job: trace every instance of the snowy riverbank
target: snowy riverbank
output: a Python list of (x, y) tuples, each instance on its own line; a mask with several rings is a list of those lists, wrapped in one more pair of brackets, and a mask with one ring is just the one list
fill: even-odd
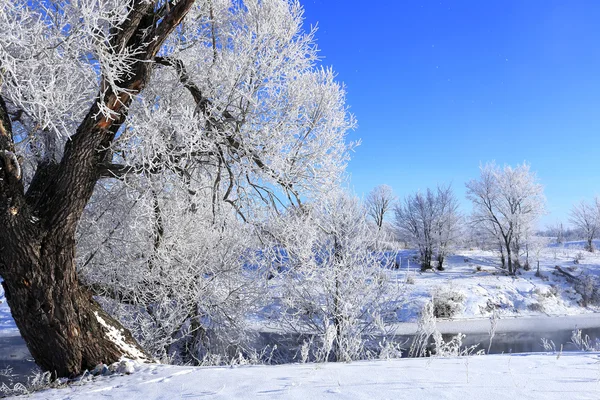
[(180, 367), (161, 365), (144, 365), (133, 375), (96, 378), (86, 385), (37, 392), (27, 398), (34, 399), (123, 399), (134, 400), (206, 398), (217, 399), (318, 399), (322, 398), (353, 399), (479, 399), (493, 400), (500, 399), (561, 399), (600, 399), (600, 355), (596, 353), (564, 353), (558, 357), (552, 354), (525, 354), (476, 356), (460, 358), (406, 359), (347, 363), (305, 364), (274, 366), (202, 367)]

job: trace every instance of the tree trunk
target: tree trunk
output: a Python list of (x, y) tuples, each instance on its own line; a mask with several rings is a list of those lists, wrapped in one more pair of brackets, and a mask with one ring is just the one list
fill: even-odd
[(425, 271), (429, 269), (431, 269), (431, 261), (428, 250), (427, 249), (422, 253), (421, 262), (421, 271)]
[(513, 266), (512, 254), (511, 253), (510, 245), (507, 244), (506, 249), (506, 255), (508, 266), (508, 271), (510, 275), (514, 275), (515, 273)]
[(340, 244), (339, 244), (337, 236), (334, 236), (334, 260), (336, 265), (333, 266), (336, 272), (334, 277), (335, 281), (335, 289), (333, 301), (333, 322), (336, 333), (336, 339), (334, 342), (334, 361), (341, 361), (342, 349), (342, 339), (343, 335), (342, 328), (343, 317), (340, 303), (341, 301), (341, 285), (337, 269), (341, 263), (342, 255), (341, 256), (342, 249)]
[(13, 317), (36, 363), (44, 370), (52, 372), (54, 376), (74, 376), (91, 369), (99, 363), (108, 363), (116, 361), (123, 356), (135, 359), (149, 360), (150, 358), (137, 344), (129, 332), (98, 306), (89, 292), (78, 284), (74, 259), (75, 253), (75, 242), (73, 237), (28, 237), (24, 235), (23, 240), (27, 240), (27, 247), (20, 244), (8, 247), (14, 251), (9, 251), (5, 248), (2, 253), (3, 259), (10, 266), (5, 273), (3, 285)]
[[(39, 164), (27, 191), (25, 192), (19, 160), (16, 156), (11, 122), (6, 105), (0, 95), (0, 272), (13, 317), (37, 364), (57, 376), (75, 376), (101, 362), (111, 363), (123, 356), (140, 359), (149, 358), (125, 328), (101, 309), (88, 292), (78, 284), (75, 260), (75, 234), (78, 223), (100, 177), (99, 169), (117, 132), (125, 121), (133, 96), (141, 91), (149, 81), (153, 60), (166, 38), (183, 19), (195, 0), (180, 0), (165, 14), (158, 16), (153, 3), (135, 0), (122, 24), (114, 29), (110, 41), (113, 49), (128, 48), (138, 51), (127, 74), (116, 78), (121, 90), (116, 93), (106, 86), (102, 76), (100, 94), (75, 132), (68, 140), (60, 164)], [(100, 113), (100, 104), (111, 112)]]
[(443, 263), (445, 258), (442, 254), (439, 254), (437, 258), (438, 262), (437, 269), (440, 271), (444, 271)]
[(587, 241), (586, 250), (593, 253), (594, 252), (593, 239), (594, 238), (589, 238)]

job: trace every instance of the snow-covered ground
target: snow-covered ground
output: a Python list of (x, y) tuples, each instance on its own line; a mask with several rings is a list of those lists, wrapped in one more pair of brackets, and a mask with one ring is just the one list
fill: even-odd
[[(452, 318), (456, 320), (489, 318), (495, 309), (500, 318), (531, 316), (563, 316), (599, 312), (599, 307), (589, 305), (585, 307), (581, 307), (581, 297), (563, 276), (555, 272), (556, 265), (576, 276), (583, 274), (600, 275), (600, 252), (592, 253), (582, 251), (582, 243), (576, 242), (559, 247), (548, 247), (540, 253), (540, 270), (542, 277), (535, 277), (537, 266), (535, 258), (531, 257), (532, 270), (528, 271), (520, 270), (521, 274), (514, 276), (507, 276), (499, 267), (499, 253), (477, 250), (461, 250), (448, 258), (445, 271), (434, 271), (420, 272), (419, 266), (411, 258), (418, 253), (410, 250), (401, 251), (402, 264), (395, 277), (398, 283), (410, 282), (405, 285), (408, 300), (399, 315), (399, 320), (404, 322), (415, 321), (424, 303), (439, 291), (459, 292), (464, 298), (462, 309)], [(581, 258), (576, 265), (574, 259)]]
[(404, 359), (346, 363), (304, 364), (273, 366), (201, 367), (180, 367), (161, 365), (144, 365), (132, 375), (99, 377), (84, 385), (36, 392), (29, 399), (126, 399), (130, 400), (173, 399), (325, 399), (329, 398), (346, 399), (485, 399), (489, 400), (502, 399), (579, 399), (600, 399), (600, 355), (596, 353), (564, 353), (560, 356), (553, 354), (525, 354), (476, 356), (457, 358)]

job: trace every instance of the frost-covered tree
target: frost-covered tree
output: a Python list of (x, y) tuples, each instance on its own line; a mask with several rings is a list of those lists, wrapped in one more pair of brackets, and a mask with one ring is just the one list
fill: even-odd
[(473, 203), (472, 222), (497, 239), (501, 247), (501, 256), (506, 258), (509, 274), (516, 274), (515, 258), (519, 257), (518, 251), (522, 245), (525, 237), (534, 235), (526, 233), (533, 229), (539, 217), (543, 214), (545, 207), (545, 201), (542, 185), (538, 183), (536, 175), (530, 171), (529, 165), (525, 164), (519, 165), (515, 168), (508, 166), (501, 168), (490, 162), (480, 168), (480, 179), (467, 182), (467, 196)]
[(585, 251), (594, 252), (594, 246), (593, 241), (597, 236), (600, 229), (600, 208), (598, 199), (596, 199), (595, 204), (590, 204), (584, 201), (574, 205), (571, 210), (569, 221), (579, 230), (585, 241)]
[(433, 192), (428, 189), (425, 195), (420, 192), (408, 196), (402, 201), (396, 204), (395, 209), (395, 223), (398, 233), (399, 239), (403, 240), (413, 246), (417, 246), (419, 250), (421, 265), (422, 270), (430, 269), (433, 256), (433, 252), (435, 241), (434, 223), (435, 221), (435, 200)]
[(439, 187), (434, 191), (428, 188), (425, 194), (418, 192), (407, 197), (395, 206), (395, 223), (400, 239), (406, 241), (419, 249), (422, 270), (431, 269), (433, 258), (437, 258), (438, 264), (438, 269), (443, 270), (443, 263), (448, 251), (457, 242), (459, 226), (458, 202), (453, 193), (450, 186), (445, 187)]
[[(19, 0), (0, 0), (0, 227), (0, 273), (12, 314), (37, 364), (59, 376), (73, 376), (102, 362), (112, 362), (124, 355), (136, 358), (149, 357), (124, 327), (95, 302), (88, 287), (80, 286), (76, 263), (76, 232), (94, 191), (106, 190), (116, 195), (122, 188), (116, 184), (96, 185), (103, 179), (135, 186), (124, 203), (119, 196), (104, 212), (109, 214), (113, 207), (129, 207), (141, 192), (140, 204), (150, 225), (143, 247), (121, 246), (122, 254), (110, 254), (112, 259), (121, 260), (139, 256), (156, 273), (172, 264), (174, 257), (162, 258), (161, 252), (169, 250), (168, 225), (163, 218), (168, 202), (176, 199), (176, 209), (193, 210), (199, 204), (194, 197), (208, 198), (210, 221), (217, 221), (227, 205), (241, 218), (251, 218), (258, 202), (278, 204), (278, 187), (288, 203), (297, 203), (303, 190), (324, 190), (338, 179), (348, 157), (344, 134), (354, 123), (346, 108), (343, 88), (334, 81), (334, 72), (314, 67), (318, 56), (312, 32), (302, 32), (302, 9), (296, 1), (272, 0), (181, 0), (177, 1), (107, 0), (57, 2), (30, 2)], [(199, 259), (192, 254), (182, 265)], [(108, 232), (114, 229), (106, 222)]]
[(143, 347), (154, 357), (172, 362), (190, 364), (215, 364), (226, 363), (239, 356), (251, 356), (253, 336), (246, 322), (248, 314), (260, 307), (265, 291), (264, 279), (260, 279), (262, 272), (253, 266), (258, 264), (258, 254), (250, 250), (258, 246), (253, 226), (242, 222), (232, 208), (213, 216), (211, 196), (188, 194), (189, 187), (171, 186), (169, 191), (161, 190), (161, 182), (148, 183), (152, 188), (135, 190), (134, 181), (130, 179), (128, 185), (108, 181), (100, 182), (98, 187), (107, 190), (97, 190), (88, 205), (78, 231), (78, 270), (81, 281), (95, 294), (101, 297), (103, 307), (130, 329)]
[(367, 196), (365, 200), (366, 209), (368, 214), (373, 220), (378, 229), (381, 230), (384, 224), (385, 218), (391, 209), (396, 198), (391, 187), (387, 185), (379, 185), (372, 190)]
[(443, 264), (447, 255), (460, 240), (462, 216), (460, 214), (458, 209), (459, 207), (458, 200), (454, 194), (450, 186), (437, 188), (436, 206), (436, 217), (434, 230), (436, 239), (435, 242), (435, 250), (437, 262), (437, 270), (444, 270)]
[(287, 270), (278, 275), (282, 301), (282, 311), (277, 317), (284, 329), (310, 337), (316, 334), (316, 340), (308, 340), (305, 346), (305, 355), (310, 359), (322, 361), (332, 360), (345, 361), (362, 358), (369, 354), (369, 349), (365, 347), (371, 335), (385, 333), (386, 322), (397, 320), (395, 314), (400, 298), (398, 287), (390, 284), (391, 269), (387, 268), (381, 254), (371, 251), (378, 232), (368, 223), (364, 207), (357, 198), (338, 192), (285, 217), (272, 222), (274, 245), (285, 250)]
[(547, 235), (555, 238), (555, 242), (559, 245), (563, 245), (566, 240), (567, 232), (562, 222), (558, 222), (555, 224), (547, 226), (543, 233)]

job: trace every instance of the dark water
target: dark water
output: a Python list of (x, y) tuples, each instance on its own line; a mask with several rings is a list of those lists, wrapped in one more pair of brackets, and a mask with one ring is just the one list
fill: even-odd
[[(474, 351), (485, 350), (486, 354), (536, 353), (537, 352), (548, 352), (542, 345), (542, 338), (545, 338), (548, 342), (553, 341), (556, 351), (560, 351), (562, 346), (562, 351), (580, 351), (571, 341), (573, 332), (572, 330), (558, 330), (551, 332), (538, 331), (518, 332), (508, 332), (496, 333), (492, 340), (491, 348), (490, 345), (490, 337), (488, 333), (478, 334), (470, 334), (465, 336), (462, 341), (464, 347), (480, 345)], [(596, 338), (600, 339), (600, 327), (596, 328), (581, 329), (582, 337), (589, 336), (589, 342), (595, 345)], [(408, 341), (408, 347), (412, 341), (413, 336), (396, 336), (396, 341)], [(454, 334), (443, 334), (443, 339), (447, 342), (451, 340)]]
[[(0, 336), (0, 387), (4, 384), (11, 387), (18, 382), (23, 383), (27, 382), (27, 377), (40, 370), (32, 359), (24, 341), (20, 336), (14, 336), (4, 337)], [(10, 368), (10, 376), (5, 375), (9, 372), (8, 368)], [(0, 391), (0, 396), (3, 394)]]
[[(496, 333), (490, 347), (490, 337), (488, 333), (466, 335), (462, 340), (463, 348), (477, 346), (473, 351), (484, 350), (488, 354), (534, 353), (547, 351), (542, 344), (542, 338), (553, 342), (556, 351), (561, 351), (561, 344), (564, 352), (580, 350), (571, 341), (573, 330), (557, 330), (552, 332), (542, 331), (516, 332), (508, 332)], [(257, 346), (264, 347), (277, 345), (276, 350), (272, 352), (271, 362), (275, 363), (299, 361), (300, 348), (305, 341), (310, 340), (310, 335), (285, 335), (274, 333), (261, 333), (258, 341)], [(415, 335), (395, 335), (387, 338), (393, 342), (404, 344), (402, 356), (405, 358)], [(582, 337), (589, 336), (589, 343), (595, 344), (596, 339), (600, 339), (600, 327), (595, 328), (581, 329)], [(376, 337), (371, 340), (374, 352), (376, 352), (377, 344), (382, 341), (384, 337)], [(449, 342), (455, 334), (442, 334), (444, 341)]]
[[(564, 351), (578, 351), (579, 349), (571, 342), (572, 330), (559, 330), (551, 332), (538, 332), (534, 331), (524, 332), (512, 332), (496, 333), (493, 339), (489, 354), (502, 354), (513, 353), (536, 352), (544, 352), (546, 351), (542, 345), (542, 338), (553, 342), (556, 348), (556, 351), (560, 351), (562, 345)], [(463, 343), (467, 346), (475, 345), (479, 343), (481, 348), (485, 349), (486, 353), (489, 345), (489, 335), (487, 334), (474, 334), (468, 335), (463, 339)], [(582, 337), (588, 335), (590, 339), (590, 343), (594, 344), (596, 339), (600, 337), (600, 327), (597, 328), (581, 329)], [(443, 335), (445, 340), (449, 340), (452, 335)]]

